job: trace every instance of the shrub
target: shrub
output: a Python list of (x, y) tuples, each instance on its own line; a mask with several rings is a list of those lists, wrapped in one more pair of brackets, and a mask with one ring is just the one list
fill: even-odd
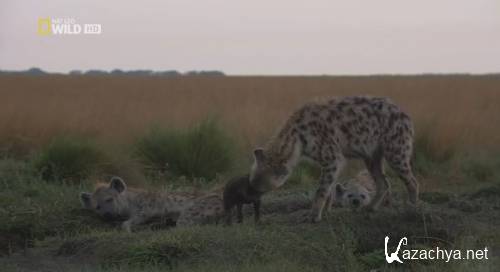
[(167, 172), (176, 176), (186, 176), (192, 178), (202, 178), (211, 179), (215, 178), (216, 174), (226, 171), (232, 166), (236, 147), (235, 143), (229, 136), (218, 124), (214, 119), (206, 119), (190, 128), (183, 130), (177, 130), (154, 127), (143, 137), (138, 140), (135, 146), (135, 153), (147, 167), (156, 171)]
[(34, 160), (34, 167), (44, 180), (75, 181), (79, 181), (87, 177), (95, 172), (103, 161), (104, 155), (98, 149), (94, 143), (88, 140), (66, 136), (56, 138), (47, 146), (40, 151)]

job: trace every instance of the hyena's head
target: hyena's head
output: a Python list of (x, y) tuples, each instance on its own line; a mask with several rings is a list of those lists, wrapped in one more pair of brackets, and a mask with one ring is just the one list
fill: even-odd
[(101, 186), (96, 189), (94, 193), (82, 192), (80, 196), (83, 207), (94, 211), (98, 214), (107, 219), (114, 219), (123, 216), (121, 213), (122, 207), (122, 202), (123, 196), (127, 188), (125, 182), (121, 178), (117, 177), (112, 177), (109, 185), (105, 186)]
[(287, 179), (290, 173), (290, 171), (285, 164), (275, 159), (271, 156), (266, 154), (263, 149), (259, 148), (254, 150), (254, 162), (250, 172), (250, 183), (253, 188), (261, 192), (265, 192), (281, 186)]
[(338, 206), (351, 208), (356, 209), (366, 206), (371, 202), (371, 193), (368, 189), (361, 185), (356, 183), (352, 183), (347, 185), (337, 184), (335, 190), (335, 201)]

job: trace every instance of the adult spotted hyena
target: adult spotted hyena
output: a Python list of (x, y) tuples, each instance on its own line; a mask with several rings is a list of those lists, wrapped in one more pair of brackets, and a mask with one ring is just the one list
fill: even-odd
[(210, 218), (220, 218), (223, 214), (222, 197), (204, 196), (198, 197), (192, 194), (182, 193), (153, 192), (141, 190), (128, 189), (124, 181), (118, 177), (112, 177), (109, 185), (98, 186), (94, 193), (82, 192), (80, 196), (83, 206), (94, 211), (106, 219), (127, 219), (122, 224), (123, 229), (130, 232), (134, 226), (144, 223), (154, 218), (164, 218), (176, 221), (176, 226), (189, 225), (206, 222)]
[(320, 185), (316, 192), (311, 211), (311, 221), (316, 222), (321, 220), (323, 208), (328, 195), (339, 174), (346, 164), (347, 158), (362, 159), (365, 163), (368, 170), (375, 181), (377, 189), (373, 200), (369, 206), (370, 211), (377, 209), (387, 193), (389, 185), (383, 173), (382, 164), (384, 158), (405, 183), (411, 204), (416, 204), (418, 199), (418, 184), (413, 174), (410, 162), (413, 149), (413, 127), (410, 117), (388, 99), (376, 97), (355, 97), (334, 98), (326, 103), (313, 103), (305, 105), (293, 113), (275, 137), (265, 147), (254, 150), (255, 161), (251, 169), (250, 181), (255, 188), (279, 187), (286, 181), (292, 170), (301, 158), (307, 158), (317, 163), (321, 168)]

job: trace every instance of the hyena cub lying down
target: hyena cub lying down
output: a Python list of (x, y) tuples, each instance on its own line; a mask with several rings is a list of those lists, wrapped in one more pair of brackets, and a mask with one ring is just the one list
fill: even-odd
[(222, 199), (217, 195), (207, 195), (199, 197), (184, 193), (151, 192), (142, 190), (128, 189), (124, 181), (118, 177), (112, 177), (109, 185), (104, 185), (97, 187), (93, 193), (82, 192), (80, 196), (83, 206), (94, 211), (106, 219), (118, 219), (127, 218), (122, 224), (123, 229), (130, 232), (134, 226), (145, 223), (154, 218), (159, 218), (171, 219), (176, 222), (176, 226), (182, 226), (208, 223), (212, 221), (216, 222), (223, 214)]
[[(331, 210), (331, 206), (346, 207), (356, 210), (370, 205), (376, 193), (376, 186), (375, 182), (367, 170), (362, 170), (355, 177), (344, 184), (337, 184), (334, 191), (333, 189), (327, 204), (327, 208)], [(391, 202), (390, 190), (383, 201), (383, 205), (389, 205)]]

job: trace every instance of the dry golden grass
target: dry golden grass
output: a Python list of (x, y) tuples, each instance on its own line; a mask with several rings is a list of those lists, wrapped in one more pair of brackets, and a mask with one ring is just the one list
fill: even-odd
[(354, 95), (374, 95), (391, 97), (414, 118), (417, 132), (429, 129), (434, 144), (438, 147), (454, 144), (464, 148), (496, 148), (500, 146), (500, 76), (429, 76), (323, 77), (185, 77), (165, 78), (143, 77), (96, 77), (48, 76), (36, 77), (12, 76), (0, 76), (0, 142), (18, 141), (34, 145), (42, 144), (55, 135), (66, 132), (93, 136), (103, 143), (129, 143), (153, 124), (178, 127), (185, 126), (209, 115), (217, 115), (246, 148), (263, 144), (294, 109), (303, 103), (320, 97)]

